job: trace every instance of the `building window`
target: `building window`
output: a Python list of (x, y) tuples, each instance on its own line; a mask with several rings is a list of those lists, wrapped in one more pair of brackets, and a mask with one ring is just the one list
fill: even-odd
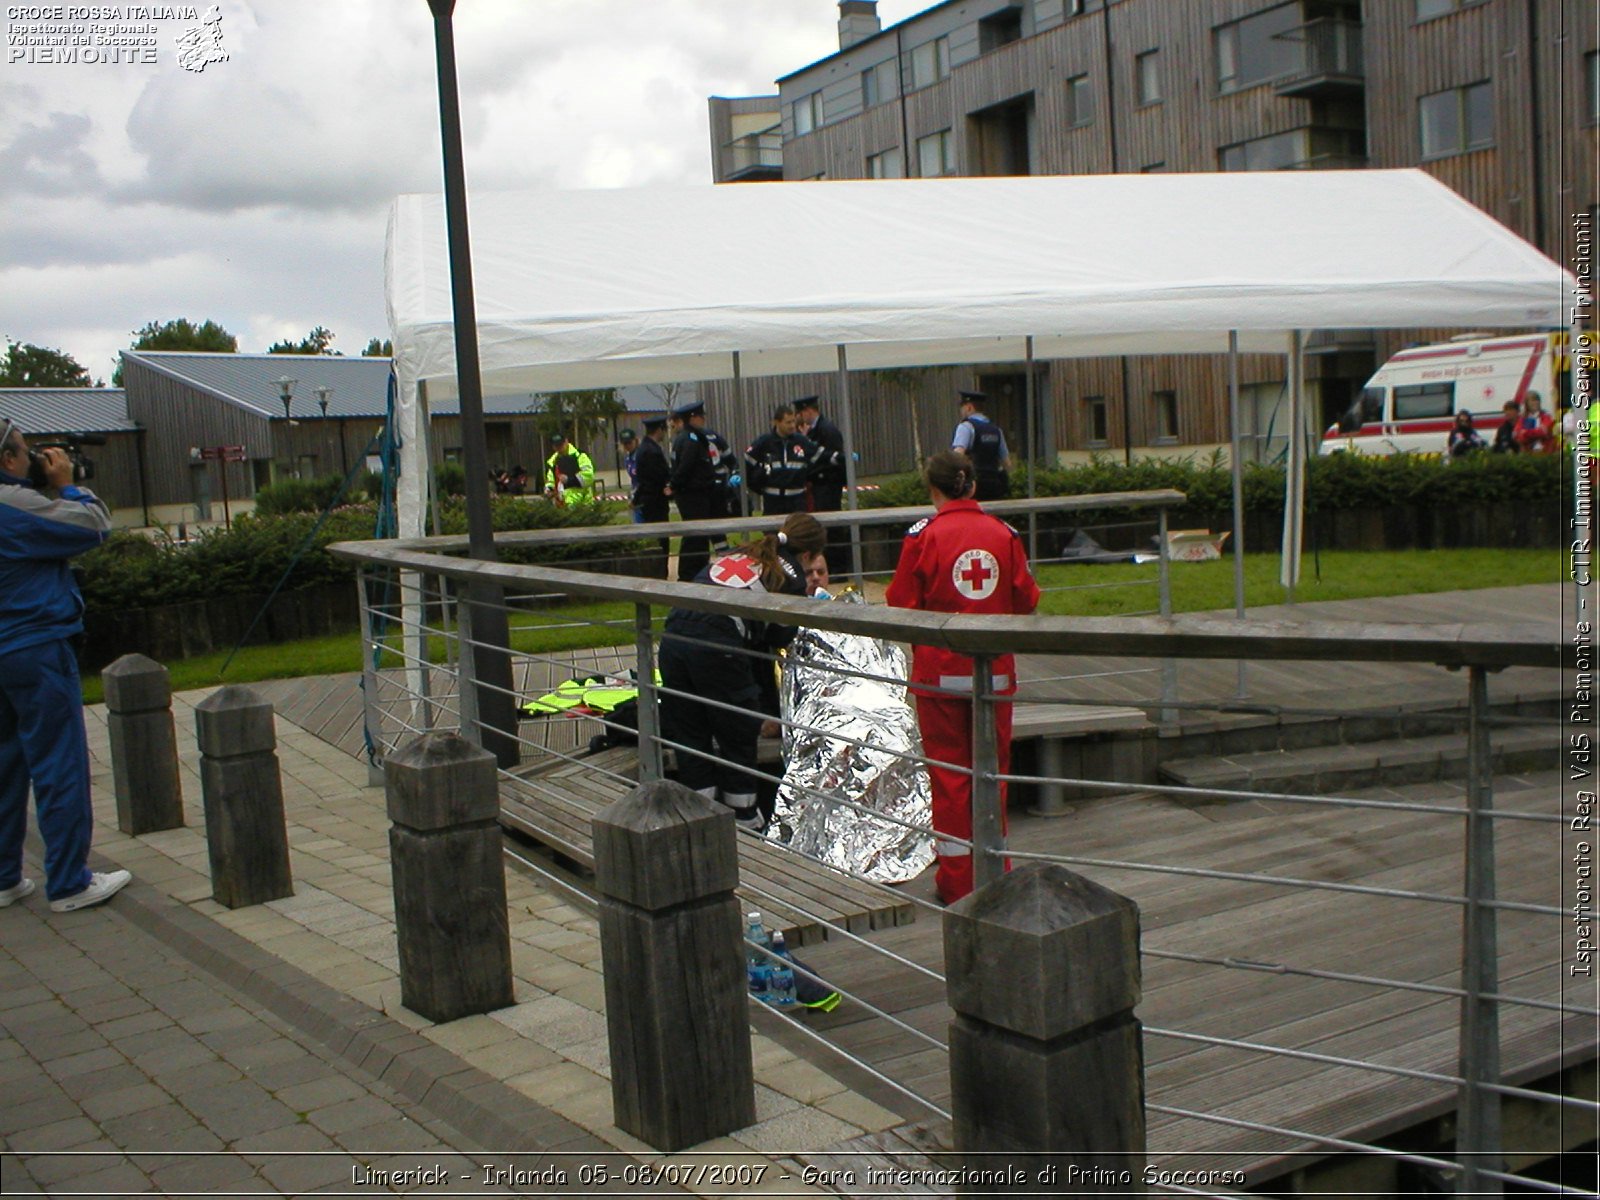
[(1447, 15), (1455, 11), (1478, 6), (1487, 0), (1415, 0), (1416, 21), (1421, 22)]
[(949, 37), (941, 37), (913, 48), (911, 52), (912, 86), (919, 89), (929, 86), (947, 77), (950, 73), (949, 46)]
[(1422, 158), (1428, 159), (1446, 156), (1493, 145), (1493, 106), (1491, 86), (1487, 81), (1436, 93), (1419, 98), (1418, 105)]
[(821, 124), (821, 94), (819, 90), (800, 98), (793, 103), (792, 108), (795, 136), (802, 136), (811, 132)]
[(1225, 171), (1278, 170), (1299, 166), (1308, 157), (1306, 147), (1306, 131), (1302, 129), (1250, 140), (1221, 148), (1219, 152), (1219, 167)]
[(1154, 391), (1152, 395), (1154, 415), (1155, 441), (1159, 443), (1166, 442), (1176, 442), (1179, 436), (1177, 399), (1174, 391)]
[(1592, 51), (1585, 54), (1584, 61), (1588, 119), (1588, 124), (1600, 124), (1600, 52)]
[(864, 108), (870, 108), (895, 98), (896, 92), (896, 63), (890, 60), (863, 71), (861, 77)]
[(1093, 97), (1088, 74), (1070, 77), (1066, 82), (1066, 121), (1069, 127), (1080, 127), (1092, 124), (1094, 119), (1094, 106)]
[(1268, 9), (1214, 29), (1214, 53), (1218, 92), (1226, 93), (1257, 85), (1292, 73), (1304, 64), (1304, 43), (1296, 36), (1303, 23), (1300, 4), (1294, 3)]
[(867, 174), (869, 178), (882, 179), (896, 179), (904, 177), (903, 155), (899, 147), (895, 147), (877, 154), (868, 156), (866, 160)]
[(1152, 50), (1137, 55), (1135, 59), (1135, 71), (1138, 93), (1138, 104), (1143, 105), (1159, 104), (1163, 98), (1160, 71), (1159, 50)]
[(1393, 390), (1393, 412), (1395, 421), (1409, 419), (1447, 417), (1454, 412), (1454, 381), (1441, 383), (1397, 386)]
[(918, 139), (917, 148), (919, 176), (926, 178), (955, 173), (954, 146), (951, 130), (946, 129)]
[(1021, 39), (1023, 34), (1022, 11), (1020, 7), (1007, 7), (999, 10), (981, 19), (978, 23), (980, 46), (980, 54), (985, 54)]
[(1089, 396), (1084, 398), (1084, 425), (1086, 444), (1092, 448), (1106, 446), (1109, 442), (1109, 420), (1107, 400), (1102, 396)]

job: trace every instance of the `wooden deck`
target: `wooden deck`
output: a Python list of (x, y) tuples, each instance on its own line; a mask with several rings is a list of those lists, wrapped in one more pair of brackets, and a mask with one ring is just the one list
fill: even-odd
[[(1239, 1040), (1453, 1076), (1457, 1070), (1456, 997), (1294, 973), (1307, 970), (1454, 988), (1458, 984), (1462, 917), (1458, 905), (1079, 864), (1072, 868), (1136, 900), (1142, 912), (1145, 1045), (1152, 1159), (1170, 1165), (1246, 1168), (1253, 1183), (1280, 1171), (1285, 1156), (1308, 1145), (1298, 1137), (1244, 1130), (1163, 1111), (1176, 1108), (1362, 1141), (1382, 1138), (1454, 1109), (1454, 1086), (1185, 1040), (1171, 1033)], [(1455, 816), (1247, 801), (1195, 806), (1140, 792), (1076, 803), (1063, 817), (1043, 818), (1012, 809), (1011, 844), (1018, 851), (1148, 865), (1265, 874), (1453, 896), (1462, 890), (1462, 820)], [(1249, 701), (1297, 710), (1356, 711), (1409, 702), (1461, 703), (1465, 676), (1429, 666), (1284, 663), (1249, 666)], [(1258, 616), (1437, 622), (1477, 620), (1537, 623), (1560, 637), (1560, 589), (1553, 585), (1295, 607)], [(807, 949), (806, 960), (840, 986), (942, 1041), (951, 1017), (941, 984), (840, 938)], [(805, 1014), (805, 1023), (847, 1052), (947, 1109), (949, 1099), (946, 1055), (847, 1002), (832, 1014)], [(1127, 672), (1154, 664), (1082, 659), (1027, 660), (1018, 668), (1025, 693), (1079, 700), (1113, 724), (1139, 718), (1104, 710), (1141, 708), (1158, 697), (1159, 675)], [(1594, 1020), (1508, 1004), (1501, 1007), (1502, 1061), (1507, 1082), (1531, 1081), (1595, 1056)], [(1563, 1000), (1562, 923), (1556, 916), (1500, 912), (1502, 993), (1549, 1002)], [(1561, 826), (1508, 819), (1497, 823), (1500, 897), (1560, 906)], [(353, 676), (258, 685), (284, 716), (354, 753), (361, 753), (360, 693)], [(915, 923), (858, 915), (854, 925), (875, 943), (942, 972), (942, 940), (936, 911), (919, 908)], [(1560, 762), (1549, 769), (1496, 780), (1497, 809), (1556, 814), (1561, 800)], [(1237, 668), (1233, 662), (1184, 662), (1179, 669), (1180, 698), (1220, 702), (1234, 696)], [(550, 767), (537, 786), (577, 823), (581, 806), (604, 799), (567, 768)], [(938, 1147), (948, 1127), (926, 1116), (865, 1151), (906, 1156)], [(1512, 669), (1490, 676), (1490, 699), (1553, 694), (1556, 673)], [(1460, 785), (1433, 783), (1356, 794), (1460, 805)], [(1235, 718), (1185, 707), (1178, 722), (1188, 732)], [(795, 905), (823, 917), (831, 897), (794, 892)], [(907, 902), (932, 898), (931, 877), (898, 889)], [(1041, 704), (1034, 726), (1047, 730), (1063, 709)], [(507, 811), (523, 802), (508, 783)]]

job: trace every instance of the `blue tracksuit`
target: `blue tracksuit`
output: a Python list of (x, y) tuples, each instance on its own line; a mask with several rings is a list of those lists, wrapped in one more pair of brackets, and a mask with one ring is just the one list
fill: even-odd
[(82, 630), (83, 601), (69, 570), (68, 559), (100, 544), (112, 524), (106, 506), (88, 490), (68, 486), (56, 500), (12, 476), (0, 472), (0, 890), (20, 881), (30, 780), (45, 852), (46, 894), (51, 901), (82, 891), (91, 882), (87, 862), (93, 823), (88, 754), (77, 660), (69, 640)]

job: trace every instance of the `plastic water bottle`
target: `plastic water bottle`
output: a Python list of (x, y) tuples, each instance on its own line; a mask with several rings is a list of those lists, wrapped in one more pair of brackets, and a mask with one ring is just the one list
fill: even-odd
[(771, 946), (774, 953), (778, 958), (772, 965), (770, 976), (769, 1003), (779, 1007), (795, 1005), (796, 1001), (795, 978), (784, 936), (780, 930), (773, 934)]
[(747, 945), (747, 968), (748, 986), (750, 994), (762, 1000), (768, 1000), (771, 987), (772, 969), (771, 961), (757, 947), (769, 947), (771, 943), (762, 923), (761, 914), (756, 910), (747, 915), (746, 941), (754, 945)]

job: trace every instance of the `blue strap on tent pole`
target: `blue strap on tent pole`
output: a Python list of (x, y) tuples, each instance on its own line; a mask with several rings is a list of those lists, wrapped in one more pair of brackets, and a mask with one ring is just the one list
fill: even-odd
[[(380, 434), (380, 461), (382, 485), (374, 531), (374, 538), (388, 538), (398, 536), (398, 516), (396, 504), (396, 490), (399, 472), (399, 451), (402, 444), (396, 419), (397, 379), (392, 370), (387, 389), (385, 425)], [(367, 605), (368, 627), (364, 632), (372, 645), (372, 666), (375, 674), (381, 663), (384, 630), (381, 625), (381, 612), (386, 611), (392, 597), (394, 581), (392, 572), (386, 572), (381, 586), (380, 603)], [(363, 741), (369, 764), (376, 764), (379, 755), (375, 733), (363, 717)], [(366, 688), (366, 673), (362, 672), (358, 685), (364, 692)], [(363, 703), (363, 714), (369, 710)]]

